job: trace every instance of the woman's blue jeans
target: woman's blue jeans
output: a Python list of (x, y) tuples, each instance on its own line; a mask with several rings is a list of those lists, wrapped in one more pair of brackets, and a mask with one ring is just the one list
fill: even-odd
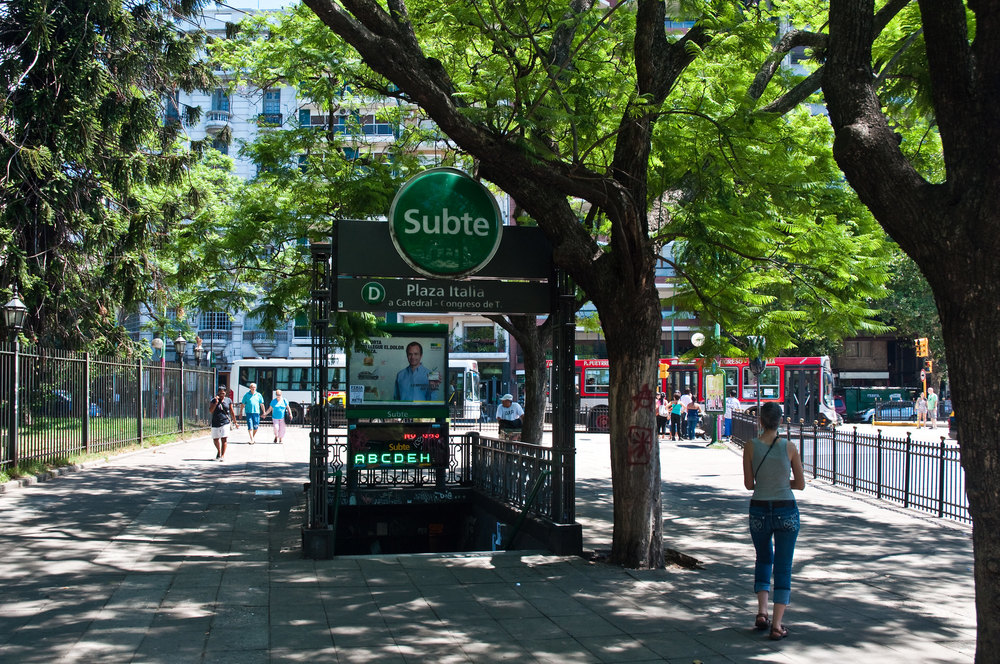
[(689, 415), (687, 419), (688, 434), (688, 438), (692, 440), (696, 439), (696, 428), (699, 418), (697, 415), (693, 416)]
[(788, 605), (790, 597), (791, 574), (794, 549), (800, 526), (800, 520), (797, 506), (793, 505), (780, 507), (751, 505), (749, 509), (749, 527), (756, 554), (754, 582), (754, 592), (771, 591), (771, 578), (773, 569), (774, 587), (772, 594), (773, 602)]

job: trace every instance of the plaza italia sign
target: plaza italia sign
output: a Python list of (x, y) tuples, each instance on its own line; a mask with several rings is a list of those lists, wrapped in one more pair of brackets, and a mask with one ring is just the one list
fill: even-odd
[(551, 306), (551, 297), (548, 285), (543, 282), (459, 281), (408, 279), (378, 279), (339, 277), (338, 282), (338, 305), (341, 310), (374, 311), (402, 311), (435, 313), (442, 312), (497, 314), (512, 311), (528, 314), (547, 314)]
[(500, 245), (503, 227), (499, 207), (490, 191), (462, 171), (443, 167), (426, 170), (408, 180), (397, 193), (390, 208), (389, 228), (392, 241), (399, 255), (413, 270), (425, 276), (443, 278), (462, 278), (475, 274), (490, 262)]

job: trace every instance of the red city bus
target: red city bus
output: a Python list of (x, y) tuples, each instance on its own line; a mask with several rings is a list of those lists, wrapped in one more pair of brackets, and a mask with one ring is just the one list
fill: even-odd
[[(775, 402), (782, 405), (785, 415), (793, 420), (818, 421), (823, 424), (840, 422), (833, 399), (834, 382), (829, 356), (779, 357), (770, 359), (760, 377), (759, 385), (750, 369), (748, 358), (721, 358), (719, 368), (724, 374), (725, 397), (734, 392), (745, 411), (756, 413), (759, 389), (761, 402)], [(676, 358), (661, 358), (660, 365), (661, 389), (671, 395), (675, 391), (683, 392), (688, 388), (701, 402), (705, 399), (701, 368), (695, 363), (682, 363)]]
[[(610, 385), (610, 378), (609, 361), (605, 359), (579, 359), (575, 361), (574, 380), (574, 391), (578, 398), (580, 408), (588, 409), (598, 405), (607, 405)], [(546, 404), (550, 404), (552, 360), (547, 360), (546, 365), (548, 377), (548, 383), (546, 389)]]
[[(809, 423), (816, 420), (823, 424), (839, 422), (833, 399), (833, 378), (829, 356), (809, 357), (779, 357), (769, 360), (760, 377), (760, 403), (771, 401), (782, 405), (785, 415), (795, 421), (802, 419)], [(607, 405), (610, 382), (610, 368), (608, 359), (584, 359), (575, 361), (574, 388), (579, 397), (579, 407), (587, 409), (599, 405)], [(660, 368), (658, 390), (671, 394), (689, 389), (703, 403), (705, 398), (700, 362), (682, 362), (677, 358), (660, 358)], [(718, 364), (725, 377), (724, 386), (725, 396), (734, 390), (744, 410), (756, 413), (758, 386), (745, 358), (722, 358)], [(548, 360), (547, 367), (551, 371), (552, 361)], [(549, 402), (549, 390), (545, 398)]]

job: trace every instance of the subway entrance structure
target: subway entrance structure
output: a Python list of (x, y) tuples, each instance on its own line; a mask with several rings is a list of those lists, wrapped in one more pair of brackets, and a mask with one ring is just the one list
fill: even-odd
[(312, 296), (310, 318), (317, 404), (336, 386), (331, 361), (336, 347), (334, 326), (339, 312), (413, 312), (545, 315), (553, 316), (552, 445), (505, 441), (452, 426), (445, 401), (447, 368), (447, 325), (386, 325), (368, 347), (348, 350), (346, 407), (318, 407), (311, 417), (309, 473), (302, 538), (304, 557), (327, 558), (339, 554), (393, 553), (524, 548), (544, 548), (563, 555), (582, 552), (582, 528), (575, 522), (574, 291), (567, 275), (553, 265), (551, 247), (540, 229), (503, 225), (495, 199), (485, 187), (457, 169), (435, 167), (412, 178), (396, 193), (387, 222), (334, 220), (328, 243), (312, 245)]

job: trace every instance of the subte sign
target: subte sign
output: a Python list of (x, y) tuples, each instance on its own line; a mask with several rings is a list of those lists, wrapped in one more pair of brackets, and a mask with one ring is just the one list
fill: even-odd
[(474, 274), (490, 262), (500, 244), (502, 229), (500, 211), (495, 199), (485, 187), (458, 169), (442, 167), (427, 170), (413, 177), (397, 192), (390, 209), (389, 226), (392, 241), (403, 260), (416, 271), (427, 276), (457, 278)]

